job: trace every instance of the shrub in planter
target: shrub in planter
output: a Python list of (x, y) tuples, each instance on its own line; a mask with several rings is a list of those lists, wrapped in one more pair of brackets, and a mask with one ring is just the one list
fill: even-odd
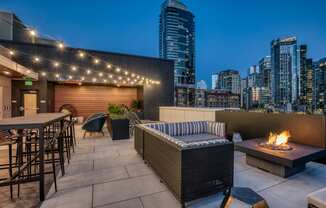
[(108, 108), (108, 112), (109, 116), (107, 122), (107, 124), (108, 130), (113, 140), (128, 139), (129, 139), (129, 120), (125, 117), (124, 113), (125, 107), (120, 105), (109, 104)]

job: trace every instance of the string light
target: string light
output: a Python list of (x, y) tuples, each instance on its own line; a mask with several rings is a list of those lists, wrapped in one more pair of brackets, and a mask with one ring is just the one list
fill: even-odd
[(65, 46), (63, 42), (58, 42), (57, 47), (62, 50), (66, 47)]
[(38, 63), (39, 62), (41, 61), (40, 57), (36, 56), (34, 58), (34, 62)]
[(97, 64), (99, 64), (99, 59), (94, 59), (94, 63)]
[(42, 76), (46, 76), (47, 75), (46, 72), (42, 72), (41, 74)]
[(100, 71), (99, 76), (102, 77), (103, 75), (102, 71), (101, 73)]
[(91, 74), (92, 71), (91, 70), (87, 70), (86, 72), (88, 75)]
[(60, 74), (55, 74), (56, 79), (57, 78), (60, 78)]
[(80, 58), (84, 58), (85, 54), (83, 51), (80, 51), (79, 54), (78, 54)]
[(37, 36), (37, 32), (35, 30), (31, 29), (29, 31), (30, 36), (35, 37)]
[(109, 78), (113, 78), (113, 75), (111, 74), (109, 74)]
[[(98, 64), (101, 62), (107, 63), (106, 66), (109, 70), (110, 69), (115, 66), (115, 71), (119, 73), (119, 72), (123, 71), (118, 67), (113, 65), (105, 61), (103, 61), (99, 58), (92, 55), (93, 54), (88, 54), (88, 52), (84, 52), (81, 50), (79, 50), (77, 55), (81, 58), (83, 58), (87, 55), (93, 57), (94, 63), (94, 64)], [(141, 78), (141, 76), (137, 75), (137, 74), (126, 71), (124, 71), (124, 75), (127, 76), (130, 74), (130, 77), (123, 78), (129, 81), (133, 78), (134, 78), (132, 82), (142, 82), (146, 79), (146, 83), (156, 84), (160, 84), (160, 81), (149, 79), (146, 77), (142, 77), (142, 80), (137, 80)], [(35, 37), (39, 36), (38, 31), (32, 28), (27, 28), (28, 33), (31, 37)], [(63, 41), (53, 39), (56, 40), (56, 44), (59, 49), (63, 49), (66, 47)], [(41, 58), (36, 56), (33, 57), (33, 62), (37, 63), (41, 62)], [(15, 51), (10, 50), (9, 53), (11, 56), (15, 55)], [(54, 62), (54, 67), (58, 67), (60, 65), (59, 62)], [(71, 67), (73, 71), (77, 70), (77, 67), (73, 66), (71, 66)], [(87, 74), (91, 74), (91, 73), (90, 69), (89, 71), (88, 69)], [(99, 72), (99, 76), (103, 76), (103, 74)], [(109, 75), (110, 78), (114, 77), (112, 76), (114, 75)], [(119, 80), (123, 80), (119, 76)], [(71, 64), (67, 64), (63, 63), (65, 65), (69, 65)], [(45, 58), (45, 60), (47, 60), (52, 61), (50, 60)]]
[(98, 79), (94, 78), (93, 77), (92, 82), (96, 82), (97, 80)]
[(53, 63), (54, 68), (55, 67), (59, 67), (60, 63), (56, 61)]
[(68, 77), (69, 79), (73, 79), (73, 76), (69, 75)]
[(120, 80), (123, 78), (120, 76), (117, 78)]
[(16, 53), (12, 50), (10, 50), (9, 53), (10, 56), (14, 56), (15, 54)]
[(84, 81), (85, 79), (85, 77), (81, 77), (81, 80)]
[(106, 84), (107, 80), (106, 79), (103, 80)]

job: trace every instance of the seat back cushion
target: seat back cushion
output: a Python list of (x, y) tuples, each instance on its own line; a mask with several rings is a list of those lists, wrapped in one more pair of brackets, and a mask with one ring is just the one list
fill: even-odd
[(221, 137), (225, 137), (225, 123), (220, 122), (216, 122), (208, 121), (207, 126), (207, 133), (213, 134), (218, 136)]

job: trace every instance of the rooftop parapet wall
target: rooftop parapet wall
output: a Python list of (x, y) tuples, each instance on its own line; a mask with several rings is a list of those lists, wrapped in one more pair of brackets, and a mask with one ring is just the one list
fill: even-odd
[(235, 132), (239, 132), (244, 140), (268, 136), (269, 132), (273, 131), (278, 132), (285, 130), (289, 130), (291, 135), (289, 141), (298, 143), (317, 147), (326, 148), (326, 117), (322, 115), (311, 115), (289, 114), (269, 114), (265, 113), (243, 112), (216, 112), (216, 121), (222, 122), (226, 123), (227, 134), (231, 134)]

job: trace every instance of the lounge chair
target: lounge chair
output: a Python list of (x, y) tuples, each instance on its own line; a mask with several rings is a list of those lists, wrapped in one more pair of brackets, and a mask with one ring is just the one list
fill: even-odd
[(94, 133), (94, 132), (101, 133), (102, 133), (104, 137), (104, 135), (103, 128), (104, 125), (107, 118), (107, 114), (103, 113), (97, 113), (88, 117), (88, 118), (84, 123), (82, 127), (82, 128), (85, 132), (84, 133), (83, 138), (85, 138), (87, 132)]

